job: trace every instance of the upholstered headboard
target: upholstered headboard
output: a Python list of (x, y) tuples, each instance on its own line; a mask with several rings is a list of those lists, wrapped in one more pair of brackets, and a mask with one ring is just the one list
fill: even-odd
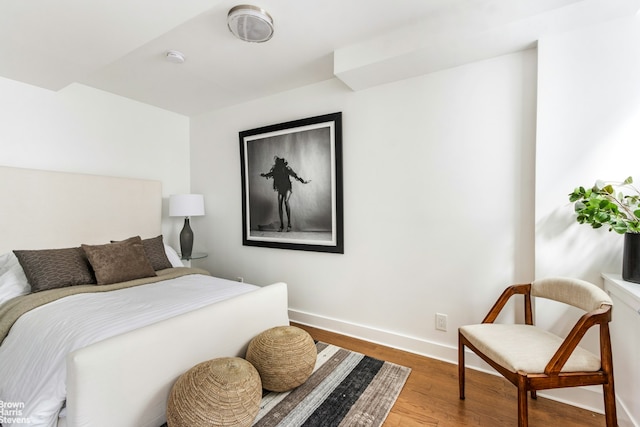
[(159, 181), (25, 169), (0, 166), (0, 254), (15, 249), (46, 249), (78, 246), (82, 243), (91, 244), (101, 244), (137, 235), (143, 238), (155, 237), (161, 233), (162, 188)]

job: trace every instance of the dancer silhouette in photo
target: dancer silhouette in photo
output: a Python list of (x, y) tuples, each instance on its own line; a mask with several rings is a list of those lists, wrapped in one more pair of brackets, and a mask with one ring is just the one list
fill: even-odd
[(280, 222), (279, 232), (284, 230), (283, 206), (286, 211), (287, 219), (287, 232), (291, 230), (292, 226), (291, 215), (291, 210), (289, 200), (292, 194), (292, 183), (289, 177), (291, 177), (304, 184), (311, 182), (310, 180), (306, 181), (299, 177), (288, 165), (286, 160), (277, 156), (274, 156), (274, 164), (268, 173), (262, 173), (259, 175), (267, 179), (271, 178), (274, 180), (273, 184), (273, 188), (278, 194), (278, 206)]

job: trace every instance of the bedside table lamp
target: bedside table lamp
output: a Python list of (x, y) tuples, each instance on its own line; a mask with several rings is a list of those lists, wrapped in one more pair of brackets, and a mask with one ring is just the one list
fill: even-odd
[(193, 232), (190, 226), (189, 217), (194, 216), (201, 216), (205, 215), (203, 195), (197, 194), (181, 194), (170, 196), (169, 209), (169, 216), (173, 217), (178, 216), (185, 217), (184, 226), (180, 234), (181, 257), (187, 259), (191, 258), (193, 245)]

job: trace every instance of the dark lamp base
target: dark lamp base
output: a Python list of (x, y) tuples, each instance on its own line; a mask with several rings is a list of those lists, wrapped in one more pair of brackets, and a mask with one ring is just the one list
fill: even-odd
[(190, 226), (189, 218), (187, 217), (185, 220), (184, 226), (180, 234), (180, 238), (181, 256), (184, 258), (190, 258), (192, 254), (193, 242), (193, 232)]

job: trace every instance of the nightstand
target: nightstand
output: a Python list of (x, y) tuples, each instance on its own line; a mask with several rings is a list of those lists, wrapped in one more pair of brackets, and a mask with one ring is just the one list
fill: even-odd
[(187, 257), (181, 256), (181, 259), (189, 261), (195, 259), (202, 259), (207, 257), (209, 255), (206, 253), (199, 252), (195, 253), (192, 253), (191, 256)]
[(208, 255), (207, 253), (199, 252), (193, 252), (190, 257), (184, 257), (180, 254), (182, 260), (186, 267), (191, 267), (191, 260), (202, 259), (206, 258)]

